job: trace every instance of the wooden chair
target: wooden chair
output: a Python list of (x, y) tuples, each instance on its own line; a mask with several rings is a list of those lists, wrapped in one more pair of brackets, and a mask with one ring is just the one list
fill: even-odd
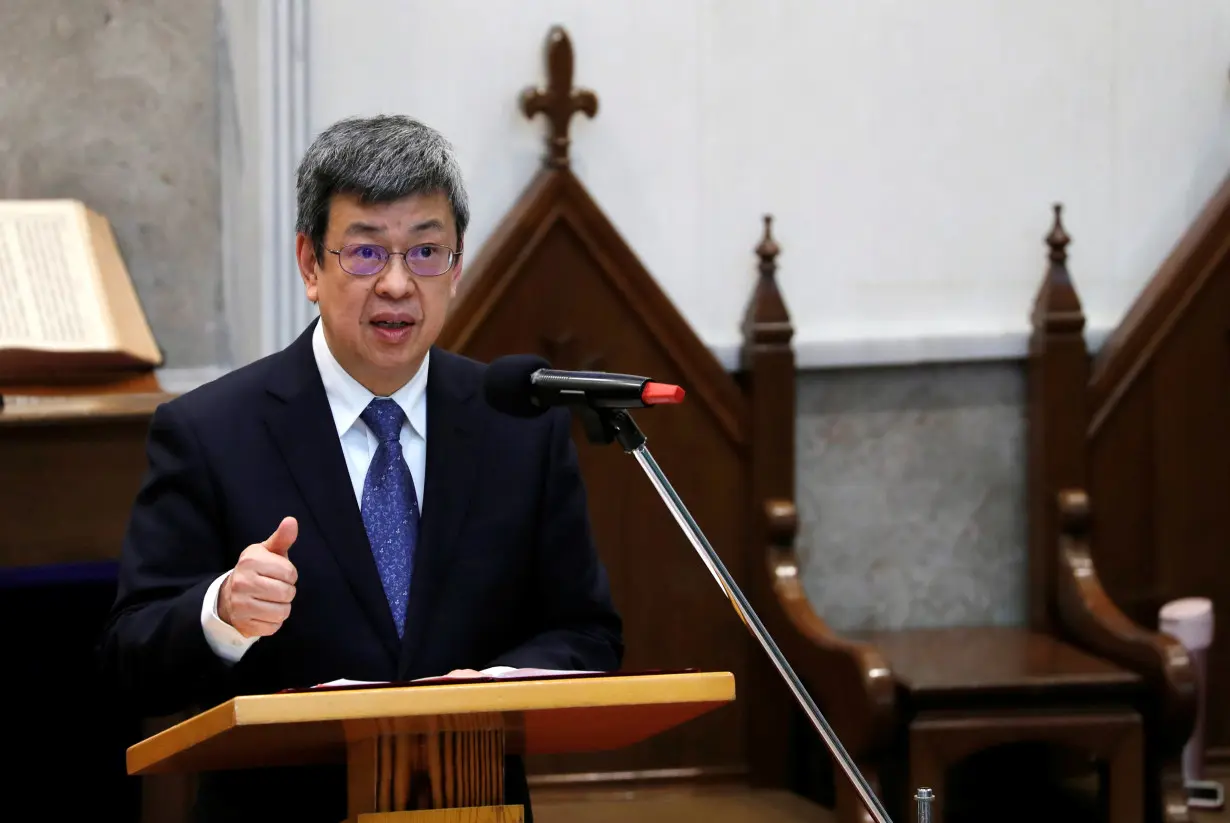
[[(1056, 207), (1054, 226), (1048, 238), (1050, 265), (1035, 305), (1030, 358), (1030, 437), (1071, 442), (1071, 449), (1034, 450), (1029, 468), (1031, 520), (1028, 626), (868, 632), (839, 638), (809, 606), (799, 584), (790, 546), (793, 530), (784, 527), (769, 564), (776, 591), (775, 619), (792, 625), (829, 659), (805, 672), (809, 688), (896, 819), (911, 819), (913, 791), (927, 785), (938, 793), (934, 819), (939, 823), (947, 806), (963, 798), (947, 791), (953, 767), (977, 755), (1028, 742), (1047, 744), (1055, 751), (1076, 751), (1101, 763), (1107, 780), (1105, 805), (1114, 823), (1188, 819), (1181, 790), (1172, 780), (1163, 789), (1164, 765), (1174, 765), (1193, 724), (1195, 704), (1193, 673), (1188, 655), (1174, 639), (1143, 627), (1120, 612), (1100, 584), (1090, 549), (1091, 502), (1079, 470), (1085, 427), (1071, 416), (1051, 415), (1045, 398), (1057, 392), (1082, 393), (1090, 372), (1083, 340), (1084, 319), (1066, 268), (1067, 238)], [(843, 821), (870, 820), (840, 774), (834, 778), (838, 813)], [(1019, 785), (1001, 801), (1023, 797), (1031, 786)], [(798, 778), (802, 783), (818, 780), (814, 771)], [(998, 809), (997, 820), (1013, 812), (1012, 806)]]
[[(1230, 597), (1230, 523), (1225, 502), (1230, 498), (1230, 439), (1225, 436), (1230, 407), (1230, 176), (1226, 176), (1092, 358), (1078, 334), (1052, 330), (1036, 335), (1031, 367), (1030, 443), (1031, 552), (1060, 541), (1061, 528), (1051, 501), (1057, 489), (1085, 490), (1090, 501), (1088, 555), (1110, 600), (1137, 625), (1157, 625), (1160, 607), (1174, 599), (1199, 596), (1224, 605)], [(1205, 750), (1211, 766), (1230, 752), (1230, 702), (1216, 699), (1230, 688), (1230, 636), (1218, 630), (1203, 662), (1208, 699), (1203, 724)], [(1178, 718), (1154, 738), (1154, 760), (1169, 761), (1189, 726), (1187, 705), (1170, 699), (1162, 713)], [(1071, 280), (1063, 270), (1052, 290), (1051, 323), (1074, 325), (1082, 319)], [(1178, 665), (1164, 669), (1164, 695), (1191, 689), (1187, 674)], [(1031, 604), (1036, 625), (1049, 619), (1041, 601)], [(1045, 559), (1062, 564), (1063, 558), (1042, 554)], [(1051, 568), (1038, 571), (1054, 579)], [(1121, 646), (1112, 638), (1101, 645)]]

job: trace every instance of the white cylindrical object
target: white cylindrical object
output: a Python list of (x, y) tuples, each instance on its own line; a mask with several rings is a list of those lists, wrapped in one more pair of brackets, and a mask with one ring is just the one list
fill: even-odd
[(1164, 605), (1159, 612), (1159, 630), (1173, 636), (1188, 650), (1196, 673), (1198, 693), (1198, 706), (1195, 728), (1184, 749), (1183, 756), (1183, 773), (1185, 782), (1203, 780), (1204, 752), (1204, 731), (1206, 712), (1206, 670), (1207, 650), (1212, 642), (1214, 625), (1212, 603), (1208, 598), (1191, 597), (1172, 601)]

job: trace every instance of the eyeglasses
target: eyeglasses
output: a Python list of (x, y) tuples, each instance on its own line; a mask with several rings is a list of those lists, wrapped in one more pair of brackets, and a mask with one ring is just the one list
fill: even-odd
[(327, 249), (329, 253), (338, 255), (340, 267), (347, 273), (358, 276), (373, 276), (384, 270), (391, 256), (401, 255), (410, 271), (418, 276), (433, 277), (447, 273), (454, 267), (461, 253), (446, 246), (435, 244), (418, 245), (403, 252), (393, 252), (383, 246), (375, 244), (351, 244), (337, 250)]

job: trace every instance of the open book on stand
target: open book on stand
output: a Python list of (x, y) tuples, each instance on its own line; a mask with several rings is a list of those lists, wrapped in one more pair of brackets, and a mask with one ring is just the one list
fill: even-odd
[(104, 217), (75, 200), (0, 200), (0, 394), (6, 393), (5, 387), (117, 383), (160, 366), (164, 361), (118, 248), (111, 226)]

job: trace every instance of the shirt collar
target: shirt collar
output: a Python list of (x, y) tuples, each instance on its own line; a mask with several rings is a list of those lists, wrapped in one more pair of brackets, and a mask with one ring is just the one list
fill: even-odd
[[(339, 437), (345, 434), (353, 425), (375, 396), (348, 373), (335, 358), (324, 336), (323, 323), (318, 321), (312, 337), (313, 351)], [(420, 438), (426, 439), (426, 388), (430, 355), (430, 350), (425, 356), (419, 369), (412, 379), (390, 396), (403, 410), (412, 429)]]

